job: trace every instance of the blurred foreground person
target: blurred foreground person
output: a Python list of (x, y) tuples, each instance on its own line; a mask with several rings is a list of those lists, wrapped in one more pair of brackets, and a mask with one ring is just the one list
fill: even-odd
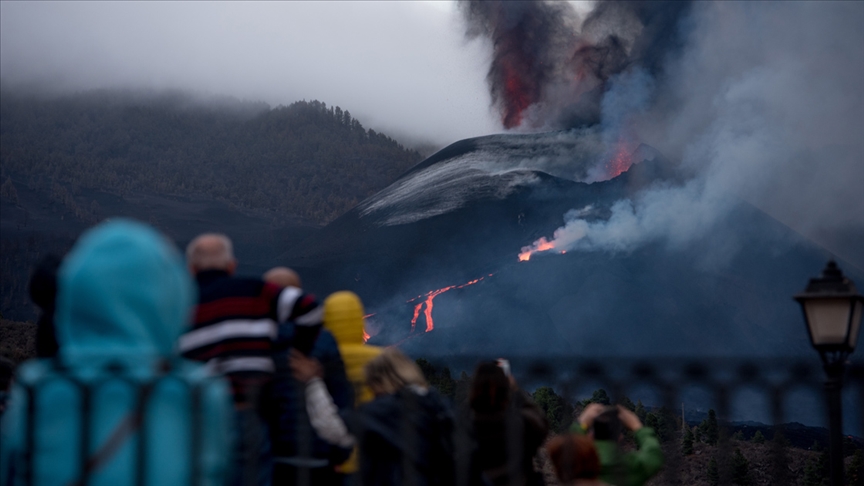
[(266, 272), (261, 278), (266, 282), (272, 283), (281, 287), (293, 287), (302, 288), (302, 283), (298, 274), (292, 269), (285, 267), (274, 267)]
[[(621, 486), (641, 486), (659, 472), (663, 465), (664, 459), (658, 438), (652, 428), (644, 426), (633, 412), (621, 406), (609, 406), (593, 403), (588, 405), (578, 418), (578, 424), (574, 424), (573, 430), (578, 433), (586, 433), (594, 440), (601, 465), (600, 477), (605, 481)], [(621, 438), (622, 426), (633, 432), (638, 450), (625, 452), (620, 450), (618, 442)]]
[(278, 336), (278, 324), (290, 321), (294, 324), (292, 346), (304, 353), (309, 353), (320, 330), (322, 310), (315, 298), (296, 287), (281, 287), (264, 281), (260, 278), (235, 277), (237, 265), (231, 240), (222, 234), (203, 234), (192, 240), (187, 247), (187, 266), (197, 280), (199, 294), (194, 316), (194, 327), (180, 338), (179, 347), (185, 357), (206, 362), (210, 368), (230, 379), (234, 401), (236, 428), (238, 435), (234, 484), (255, 484), (262, 486), (270, 484), (272, 472), (269, 430), (261, 405), (260, 394), (273, 378), (275, 367), (273, 359), (274, 343)]
[(547, 452), (554, 467), (557, 477), (563, 486), (607, 486), (608, 483), (601, 481), (599, 477), (601, 467), (599, 458), (593, 442), (589, 437), (573, 434), (567, 434), (553, 437), (546, 446)]
[[(345, 365), (346, 374), (354, 389), (354, 407), (359, 406), (370, 401), (374, 398), (374, 394), (367, 384), (364, 368), (370, 361), (381, 354), (382, 348), (365, 344), (364, 335), (364, 309), (360, 298), (351, 291), (341, 291), (331, 294), (324, 302), (324, 313), (323, 320), (325, 329), (332, 333), (337, 342), (340, 354)], [(344, 464), (337, 467), (338, 472), (348, 475), (357, 473), (359, 467), (356, 450)]]
[[(280, 325), (277, 339), (274, 345), (275, 350), (274, 361), (276, 368), (272, 384), (264, 399), (269, 405), (267, 412), (273, 451), (273, 485), (285, 486), (307, 484), (318, 486), (340, 486), (344, 484), (344, 476), (335, 470), (335, 466), (342, 463), (349, 457), (353, 448), (333, 445), (319, 438), (310, 425), (305, 406), (304, 385), (293, 378), (289, 365), (289, 352), (293, 347), (295, 327), (289, 323)], [(346, 376), (344, 365), (335, 338), (326, 330), (322, 330), (315, 341), (309, 356), (319, 361), (323, 368), (323, 380), (338, 409), (343, 412), (354, 407), (354, 392)], [(296, 273), (284, 267), (277, 267), (264, 274), (264, 280), (282, 286), (300, 286), (300, 280)]]
[(228, 474), (231, 436), (230, 396), (226, 383), (199, 364), (176, 358), (175, 343), (187, 324), (195, 299), (195, 289), (178, 253), (164, 237), (146, 225), (126, 220), (114, 220), (101, 224), (82, 235), (60, 268), (55, 322), (60, 350), (56, 359), (30, 361), (21, 366), (14, 385), (10, 407), (4, 419), (0, 444), (0, 483), (12, 485), (177, 485), (192, 484), (223, 485)]
[(31, 299), (42, 311), (37, 323), (36, 340), (36, 356), (40, 358), (54, 357), (58, 350), (54, 321), (57, 289), (57, 272), (61, 263), (61, 259), (55, 255), (49, 254), (42, 259), (35, 267), (29, 283), (29, 293)]
[(359, 445), (360, 481), (364, 486), (399, 486), (406, 484), (421, 486), (449, 486), (455, 483), (452, 436), (453, 432), (453, 417), (445, 401), (427, 384), (419, 367), (411, 360), (394, 348), (388, 348), (365, 366), (367, 383), (376, 398), (344, 417), (340, 417), (320, 377), (320, 365), (314, 360), (293, 352), (291, 364), (297, 379), (306, 383), (306, 407), (315, 430), (323, 439), (342, 446)]
[(536, 486), (544, 484), (542, 474), (534, 470), (533, 461), (549, 430), (544, 411), (533, 402), (527, 394), (518, 389), (506, 369), (494, 361), (479, 364), (473, 377), (469, 399), (472, 413), (471, 425), (475, 448), (472, 455), (472, 483), (496, 486), (519, 486), (523, 485)]
[(15, 367), (12, 361), (3, 356), (0, 356), (0, 417), (1, 419), (6, 409), (12, 382)]

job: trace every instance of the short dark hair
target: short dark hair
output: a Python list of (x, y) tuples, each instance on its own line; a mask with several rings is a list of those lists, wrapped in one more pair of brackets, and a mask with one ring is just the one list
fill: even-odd
[(495, 413), (505, 410), (510, 400), (510, 381), (500, 366), (495, 362), (483, 362), (478, 365), (474, 373), (470, 395), (470, 406), (476, 413)]
[(592, 428), (595, 440), (607, 440), (614, 441), (618, 440), (622, 430), (619, 415), (619, 410), (614, 406), (609, 406), (593, 420)]

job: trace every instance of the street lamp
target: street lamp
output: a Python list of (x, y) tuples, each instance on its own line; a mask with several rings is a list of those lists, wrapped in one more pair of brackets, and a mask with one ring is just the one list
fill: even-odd
[(832, 486), (842, 486), (844, 473), (843, 462), (842, 410), (841, 393), (845, 365), (848, 357), (855, 349), (861, 325), (864, 296), (858, 294), (853, 282), (844, 276), (833, 260), (828, 262), (820, 277), (811, 279), (805, 291), (797, 295), (793, 298), (801, 304), (812, 345), (820, 354), (827, 377), (825, 385), (828, 406), (830, 430), (830, 466)]

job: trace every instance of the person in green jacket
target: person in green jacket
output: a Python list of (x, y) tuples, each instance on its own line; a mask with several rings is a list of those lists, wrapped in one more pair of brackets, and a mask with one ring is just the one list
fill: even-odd
[[(654, 476), (663, 466), (664, 458), (656, 433), (652, 428), (644, 426), (635, 413), (619, 405), (611, 407), (593, 403), (588, 405), (578, 418), (578, 423), (573, 426), (574, 432), (586, 433), (594, 439), (601, 466), (600, 478), (604, 481), (620, 486), (641, 486)], [(637, 446), (637, 450), (624, 452), (620, 448), (618, 443), (621, 436), (622, 426), (633, 432)]]

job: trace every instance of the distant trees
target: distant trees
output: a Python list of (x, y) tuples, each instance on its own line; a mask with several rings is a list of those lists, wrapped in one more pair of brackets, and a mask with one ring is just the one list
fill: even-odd
[(690, 455), (694, 453), (694, 436), (691, 428), (688, 425), (685, 429), (684, 435), (682, 439), (682, 454), (686, 455)]
[(736, 448), (732, 458), (732, 480), (735, 485), (746, 486), (750, 484), (750, 475), (749, 471), (750, 467), (749, 461), (745, 457), (739, 448)]
[(704, 442), (710, 445), (716, 445), (719, 439), (719, 427), (716, 416), (716, 412), (712, 409), (709, 408), (708, 417), (702, 421), (698, 427), (700, 436)]
[[(89, 202), (74, 202), (77, 187), (99, 189), (122, 195), (148, 190), (160, 194), (199, 194), (222, 200), (239, 207), (265, 209), (317, 223), (326, 223), (390, 183), (422, 158), (416, 151), (408, 150), (386, 135), (367, 129), (346, 110), (317, 101), (302, 101), (272, 109), (263, 104), (217, 99), (199, 102), (177, 91), (150, 95), (118, 91), (96, 91), (49, 100), (4, 93), (0, 103), (0, 114), (3, 143), (0, 152), (4, 175), (11, 174), (32, 189), (48, 194), (74, 213), (93, 220), (95, 214)], [(0, 187), (4, 201), (16, 197), (9, 177)]]
[(712, 457), (709, 462), (707, 468), (706, 474), (706, 478), (710, 486), (718, 486), (720, 477), (719, 472), (718, 463), (714, 457)]
[(573, 420), (573, 414), (574, 408), (567, 400), (556, 393), (552, 387), (546, 386), (541, 386), (535, 390), (532, 396), (533, 400), (543, 409), (549, 422), (550, 430), (556, 433), (561, 433), (568, 430)]
[(829, 471), (828, 462), (829, 462), (828, 453), (822, 446), (821, 442), (815, 441), (811, 447), (811, 451), (819, 453), (816, 457), (809, 459), (804, 469), (804, 475), (803, 482), (804, 486), (828, 486)]

